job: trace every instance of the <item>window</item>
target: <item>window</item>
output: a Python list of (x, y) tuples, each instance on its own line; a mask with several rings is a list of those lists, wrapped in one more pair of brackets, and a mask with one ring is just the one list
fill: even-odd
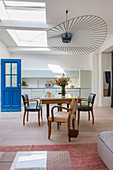
[(34, 31), (30, 30), (32, 31), (24, 30), (12, 30), (10, 29), (6, 31), (8, 31), (8, 32), (14, 40), (18, 46), (32, 46), (43, 47), (47, 47), (47, 35), (46, 31)]
[[(9, 17), (9, 20), (26, 21), (33, 21), (46, 23), (46, 12), (45, 3), (33, 2), (29, 2), (13, 1), (4, 1), (6, 0), (2, 1), (5, 3), (0, 2), (3, 3), (1, 4), (1, 8), (3, 8), (3, 4), (4, 4), (4, 10), (6, 10), (7, 16), (8, 19)], [(6, 17), (3, 12), (1, 20), (2, 19), (6, 19)]]
[[(17, 21), (26, 21), (24, 22), (23, 23), (23, 27), (26, 22), (28, 23), (31, 24), (33, 23), (37, 25), (37, 22), (39, 26), (39, 24), (46, 23), (46, 6), (44, 2), (32, 2), (14, 1), (9, 1), (4, 0), (0, 1), (0, 12), (1, 20), (6, 20), (4, 19), (11, 20), (15, 21), (15, 25)], [(47, 47), (47, 35), (46, 31), (42, 31), (26, 30), (19, 30), (7, 29), (7, 31), (13, 39), (18, 46), (39, 47)]]

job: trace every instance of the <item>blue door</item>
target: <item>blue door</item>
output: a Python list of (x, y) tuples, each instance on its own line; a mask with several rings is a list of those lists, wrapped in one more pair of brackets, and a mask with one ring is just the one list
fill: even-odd
[(1, 111), (4, 112), (17, 111), (21, 111), (21, 60), (19, 59), (1, 59)]

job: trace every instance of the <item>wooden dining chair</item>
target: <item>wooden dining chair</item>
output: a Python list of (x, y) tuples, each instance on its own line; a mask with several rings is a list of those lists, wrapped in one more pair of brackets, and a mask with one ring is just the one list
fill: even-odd
[[(90, 93), (88, 99), (86, 98), (80, 98), (79, 100), (80, 106), (79, 104), (77, 108), (78, 112), (78, 124), (79, 126), (80, 118), (80, 112), (83, 111), (88, 112), (88, 120), (90, 120), (90, 111), (92, 115), (92, 124), (94, 124), (94, 119), (93, 106), (96, 94), (92, 93)], [(84, 106), (83, 102), (87, 102), (86, 106), (85, 104)]]
[[(74, 130), (74, 126), (75, 114), (77, 106), (77, 101), (79, 100), (75, 99), (72, 99), (71, 103), (70, 108), (68, 108), (60, 106), (56, 106), (52, 107), (51, 112), (51, 116), (48, 117), (48, 139), (50, 139), (51, 133), (51, 122), (57, 122), (57, 128), (59, 131), (59, 124), (62, 123), (67, 123), (67, 127), (69, 132), (70, 126), (70, 122), (71, 120), (72, 124)], [(58, 110), (55, 114), (54, 112), (54, 109), (57, 108), (58, 108)], [(67, 112), (61, 111), (59, 111), (63, 109), (68, 111)], [(69, 142), (70, 140), (70, 136), (68, 136)]]
[[(29, 112), (38, 112), (38, 123), (40, 127), (40, 115), (41, 113), (41, 118), (43, 121), (42, 112), (42, 106), (38, 104), (38, 100), (37, 99), (39, 98), (29, 99), (27, 94), (23, 94), (22, 96), (24, 107), (24, 112), (23, 121), (23, 125), (25, 125), (25, 120), (26, 114), (27, 112), (27, 122), (28, 120)], [(30, 102), (34, 102), (35, 100), (36, 104), (34, 105), (30, 105)]]

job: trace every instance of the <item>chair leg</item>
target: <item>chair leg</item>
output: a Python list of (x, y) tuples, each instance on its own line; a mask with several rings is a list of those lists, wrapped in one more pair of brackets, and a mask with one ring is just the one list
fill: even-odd
[(38, 123), (40, 127), (40, 111), (38, 111)]
[(70, 118), (67, 123), (68, 133), (68, 141), (71, 142), (70, 133), (69, 135), (70, 127)]
[(58, 121), (57, 123), (57, 130), (59, 130), (59, 127), (60, 123)]
[(79, 124), (80, 119), (79, 121), (80, 118), (80, 111), (78, 111), (78, 126)]
[(72, 119), (72, 126), (74, 130), (75, 128), (75, 119)]
[(41, 110), (41, 120), (43, 121), (42, 111), (42, 107)]
[(29, 113), (28, 111), (27, 114), (27, 120), (28, 122)]
[(90, 122), (90, 111), (88, 111), (88, 119)]
[(71, 139), (69, 135), (68, 137), (68, 141), (71, 142)]
[(94, 124), (94, 117), (93, 110), (91, 111), (92, 115), (92, 124)]
[(75, 112), (75, 121), (76, 119), (76, 110)]
[(51, 133), (51, 121), (48, 120), (48, 139), (50, 139)]
[(24, 113), (23, 120), (23, 124), (25, 127), (25, 121), (26, 111)]

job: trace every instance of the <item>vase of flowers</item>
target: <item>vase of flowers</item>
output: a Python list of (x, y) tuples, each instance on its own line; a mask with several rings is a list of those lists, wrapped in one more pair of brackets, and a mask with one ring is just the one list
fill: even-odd
[(62, 90), (61, 92), (62, 96), (65, 96), (65, 86), (68, 85), (69, 81), (70, 83), (70, 78), (67, 76), (66, 78), (63, 72), (63, 76), (61, 78), (55, 79), (55, 82), (57, 86), (61, 86), (62, 87), (61, 91)]
[(65, 96), (65, 86), (62, 86), (62, 91), (61, 92), (62, 96)]

